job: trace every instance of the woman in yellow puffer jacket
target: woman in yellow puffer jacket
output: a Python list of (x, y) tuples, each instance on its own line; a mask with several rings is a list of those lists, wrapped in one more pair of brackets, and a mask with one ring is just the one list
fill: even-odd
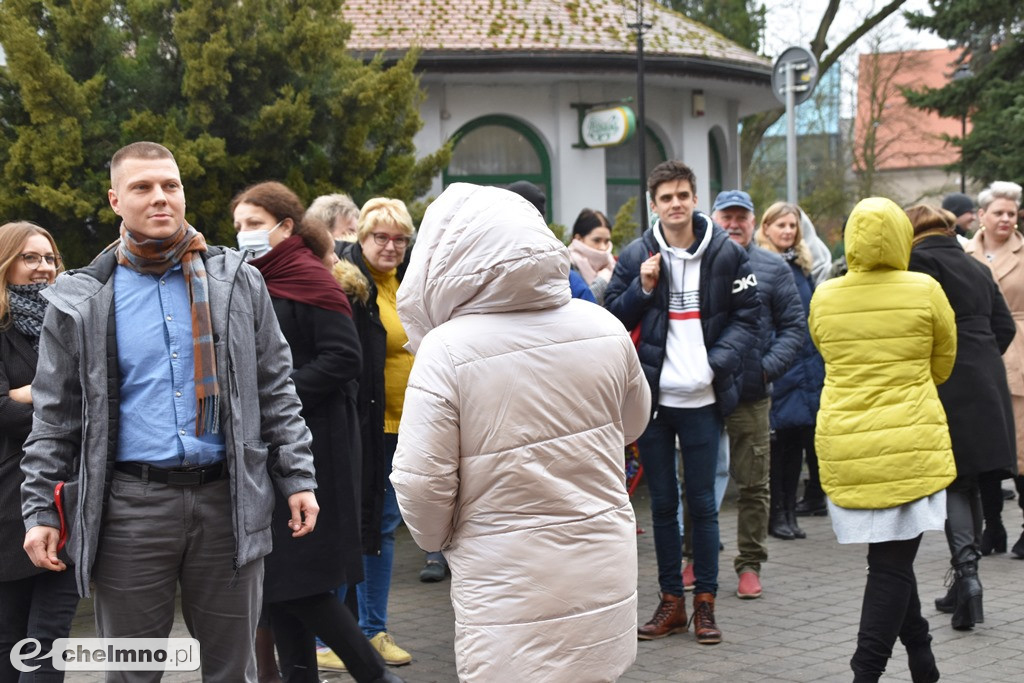
[(856, 651), (851, 661), (855, 683), (879, 680), (898, 636), (906, 648), (913, 682), (938, 681), (927, 622), (922, 614), (912, 565), (924, 530), (943, 530), (945, 515), (945, 489), (957, 476), (946, 419), (935, 385), (949, 377), (956, 355), (955, 316), (939, 284), (926, 274), (907, 272), (914, 230), (907, 216), (894, 202), (883, 198), (862, 199), (851, 213), (844, 236), (849, 274), (821, 284), (812, 298), (809, 322), (811, 336), (826, 363), (826, 376), (817, 423), (816, 441), (822, 486), (828, 496), (833, 527), (840, 543), (868, 543), (868, 571)]

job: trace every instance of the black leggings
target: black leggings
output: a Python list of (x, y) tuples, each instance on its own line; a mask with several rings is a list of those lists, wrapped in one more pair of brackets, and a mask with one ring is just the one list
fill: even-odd
[(912, 539), (868, 544), (868, 576), (865, 588), (856, 652), (851, 660), (851, 667), (855, 674), (855, 681), (877, 681), (884, 671), (898, 636), (909, 652), (927, 647), (930, 641), (928, 622), (922, 615), (913, 565), (922, 536)]
[[(1004, 505), (1002, 494), (1002, 479), (989, 473), (984, 473), (978, 477), (985, 523), (986, 527), (1000, 528), (1003, 524), (1001, 516)], [(1013, 480), (1018, 494), (1017, 502), (1024, 511), (1024, 476), (1015, 476)]]
[(359, 627), (350, 610), (330, 592), (291, 600), (266, 604), (265, 609), (269, 618), (279, 656), (283, 680), (287, 683), (319, 683), (315, 640), (317, 636), (341, 658), (352, 677), (360, 683), (376, 681), (384, 675), (384, 664)]
[(795, 508), (798, 487), (805, 451), (812, 457), (814, 453), (815, 426), (810, 426), (777, 429), (771, 442), (770, 463), (770, 488), (772, 509), (791, 511)]

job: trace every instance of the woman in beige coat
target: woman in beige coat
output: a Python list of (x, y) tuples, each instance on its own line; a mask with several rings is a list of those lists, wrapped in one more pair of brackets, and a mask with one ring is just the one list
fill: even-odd
[(455, 183), (428, 208), (398, 299), (398, 312), (416, 356), (408, 386), (391, 478), (406, 524), (419, 546), (428, 551), (443, 550), (450, 565), (456, 625), (456, 660), (460, 681), (531, 681), (584, 683), (616, 680), (633, 662), (636, 652), (636, 525), (624, 483), (622, 448), (641, 434), (649, 417), (650, 392), (631, 341), (621, 324), (604, 309), (570, 297), (568, 254), (531, 203), (506, 190)]
[[(990, 267), (1016, 323), (1017, 332), (1009, 348), (1003, 356), (1013, 408), (1016, 437), (1018, 472), (1024, 472), (1024, 238), (1016, 228), (1022, 193), (1021, 186), (1013, 182), (997, 181), (981, 192), (978, 196), (980, 229), (965, 247), (967, 252)], [(991, 478), (979, 480), (985, 524), (980, 547), (983, 556), (994, 552), (1005, 552), (1007, 548), (1007, 534), (1001, 518), (1003, 503), (1000, 480)], [(1024, 477), (1019, 475), (1014, 478), (1018, 494), (1018, 501), (1024, 510)], [(1024, 560), (1024, 532), (1012, 548), (1012, 554)]]

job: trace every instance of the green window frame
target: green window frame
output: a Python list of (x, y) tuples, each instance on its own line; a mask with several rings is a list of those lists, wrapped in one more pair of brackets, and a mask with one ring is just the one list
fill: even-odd
[(524, 122), (510, 116), (502, 115), (487, 115), (472, 120), (458, 129), (452, 137), (453, 145), (453, 158), (457, 151), (459, 144), (467, 135), (484, 127), (493, 126), (508, 128), (523, 138), (530, 146), (538, 158), (540, 173), (452, 173), (447, 166), (442, 173), (442, 181), (445, 188), (456, 182), (466, 182), (480, 185), (495, 186), (504, 186), (519, 180), (526, 180), (539, 186), (546, 194), (545, 219), (550, 223), (552, 214), (553, 198), (550, 159), (546, 148), (540, 136)]

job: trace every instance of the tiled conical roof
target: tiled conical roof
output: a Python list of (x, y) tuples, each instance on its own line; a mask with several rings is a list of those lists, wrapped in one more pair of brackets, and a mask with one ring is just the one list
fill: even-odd
[[(547, 59), (555, 56), (612, 55), (635, 55), (635, 35), (628, 25), (636, 21), (635, 3), (623, 0), (346, 0), (342, 10), (344, 19), (354, 27), (347, 47), (361, 53), (391, 52), (419, 45), (424, 54), (531, 55)], [(713, 62), (756, 71), (770, 69), (770, 62), (706, 27), (654, 2), (645, 2), (645, 17), (652, 25), (645, 35), (645, 56)]]

